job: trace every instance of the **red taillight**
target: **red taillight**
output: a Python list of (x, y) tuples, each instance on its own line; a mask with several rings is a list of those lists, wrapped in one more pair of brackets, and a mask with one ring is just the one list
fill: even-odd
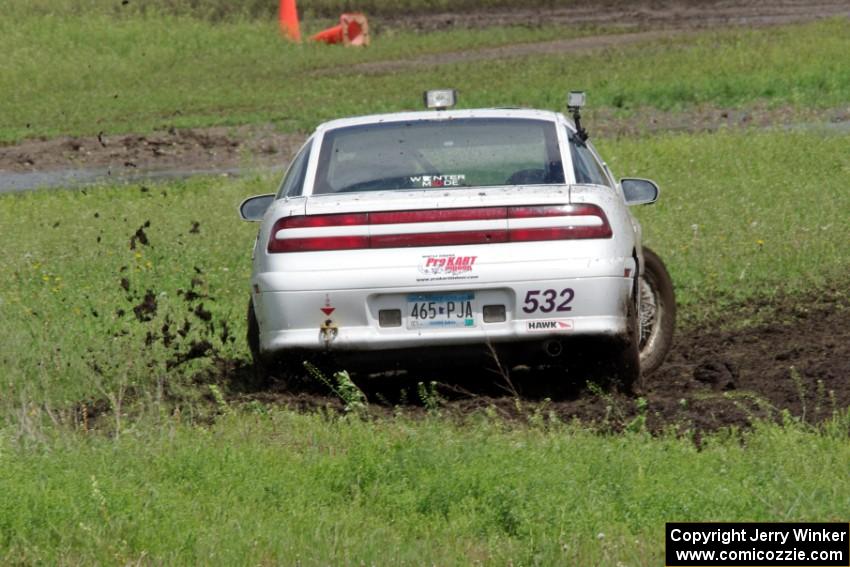
[(351, 227), (368, 225), (368, 213), (355, 213), (352, 214), (310, 215), (285, 217), (278, 220), (273, 226), (267, 249), (269, 253), (299, 252), (337, 250), (369, 248), (369, 235), (357, 235), (345, 234), (330, 236), (315, 236), (284, 238), (277, 238), (278, 231), (289, 229), (302, 229), (336, 227)]
[[(280, 219), (274, 224), (268, 246), (269, 253), (431, 246), (483, 244), (493, 243), (602, 238), (610, 238), (613, 232), (601, 207), (590, 204), (573, 205), (553, 205), (443, 209), (319, 215), (290, 216)], [(449, 223), (453, 222), (476, 222), (465, 230), (458, 230), (453, 227), (428, 225), (423, 223)], [(393, 229), (392, 225), (406, 225)]]
[(285, 217), (278, 220), (274, 228), (275, 231), (288, 228), (314, 228), (336, 226), (345, 226), (366, 225), (369, 221), (369, 213), (354, 213), (348, 214), (310, 215)]
[(512, 207), (508, 209), (508, 215), (510, 219), (549, 219), (556, 217), (564, 219), (551, 226), (509, 226), (509, 238), (510, 242), (608, 238), (612, 237), (612, 231), (604, 211), (596, 205), (590, 204), (577, 204), (575, 205), (549, 205)]
[(604, 238), (610, 238), (612, 235), (610, 228), (606, 225), (595, 227), (582, 226), (576, 227), (571, 226), (565, 227), (537, 228), (527, 229), (511, 229), (509, 232), (509, 238), (510, 242), (531, 241), (562, 240)]
[(368, 236), (337, 236), (335, 237), (320, 237), (300, 238), (278, 239), (274, 238), (270, 239), (268, 247), (268, 252), (273, 253), (342, 250), (370, 248)]

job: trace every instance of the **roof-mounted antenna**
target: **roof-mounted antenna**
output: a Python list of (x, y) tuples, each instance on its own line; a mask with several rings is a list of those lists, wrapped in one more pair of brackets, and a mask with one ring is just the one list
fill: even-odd
[(588, 133), (581, 124), (581, 120), (580, 109), (585, 105), (586, 99), (586, 95), (584, 91), (569, 91), (567, 98), (567, 106), (568, 110), (572, 116), (576, 128), (577, 136), (582, 142), (586, 141), (589, 137)]

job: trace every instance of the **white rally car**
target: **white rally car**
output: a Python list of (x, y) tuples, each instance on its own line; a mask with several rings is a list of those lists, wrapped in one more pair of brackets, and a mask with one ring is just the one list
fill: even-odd
[(502, 365), (556, 365), (583, 355), (578, 349), (590, 339), (604, 348), (593, 350), (611, 376), (626, 387), (661, 364), (671, 343), (676, 308), (669, 276), (659, 258), (641, 246), (641, 228), (628, 206), (655, 202), (659, 190), (652, 181), (626, 178), (617, 183), (590, 143), (579, 119), (584, 93), (570, 93), (571, 121), (559, 112), (522, 109), (452, 110), (455, 91), (426, 92), (428, 110), (348, 118), (320, 124), (294, 158), (277, 193), (249, 198), (239, 207), (242, 219), (261, 222), (255, 246), (248, 318), (248, 340), (258, 371), (280, 377), (303, 372), (302, 361), (314, 353), (333, 353), (341, 364), (352, 370), (410, 368), (432, 361), (452, 362), (497, 356)]

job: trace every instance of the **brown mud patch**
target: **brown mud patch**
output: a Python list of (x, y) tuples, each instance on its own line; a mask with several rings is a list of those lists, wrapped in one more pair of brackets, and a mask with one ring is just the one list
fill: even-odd
[(306, 137), (301, 134), (287, 134), (279, 132), (271, 125), (173, 129), (145, 134), (125, 134), (115, 135), (102, 132), (94, 136), (68, 137), (26, 140), (17, 144), (0, 147), (0, 172), (24, 173), (80, 169), (105, 169), (108, 175), (134, 174), (138, 171), (166, 171), (178, 169), (182, 171), (220, 171), (248, 166), (267, 166), (284, 167)]
[(679, 336), (664, 366), (647, 379), (645, 396), (648, 402), (648, 425), (653, 429), (676, 423), (693, 424), (696, 428), (714, 429), (728, 425), (748, 426), (756, 416), (779, 420), (785, 411), (810, 423), (816, 423), (830, 418), (834, 413), (850, 407), (850, 296), (845, 292), (814, 298), (784, 297), (761, 305), (745, 306), (743, 310), (770, 312), (770, 322), (755, 327), (738, 330), (722, 330), (710, 327), (697, 328)]
[[(526, 422), (534, 416), (553, 416), (564, 422), (575, 421), (599, 431), (620, 431), (638, 426), (654, 433), (672, 429), (682, 432), (713, 431), (729, 427), (747, 428), (757, 420), (784, 421), (789, 415), (811, 424), (820, 423), (850, 408), (850, 293), (834, 292), (813, 298), (787, 297), (740, 306), (739, 316), (767, 318), (770, 322), (741, 330), (723, 330), (707, 324), (678, 334), (666, 363), (634, 393), (605, 392), (579, 383), (555, 389), (559, 397), (550, 398), (552, 382), (565, 378), (552, 370), (515, 371), (508, 376), (510, 383), (502, 376), (485, 371), (471, 372), (465, 369), (447, 378), (446, 374), (355, 379), (369, 400), (369, 414), (390, 416), (399, 410), (414, 415), (436, 410), (446, 418), (462, 420), (478, 412), (490, 412), (510, 421)], [(237, 404), (258, 402), (303, 411), (343, 412), (343, 401), (315, 384), (292, 391), (279, 382), (260, 392), (239, 391), (239, 383), (252, 372), (244, 363), (219, 360), (211, 380), (233, 384), (231, 401)], [(420, 400), (418, 382), (428, 383), (436, 381), (431, 391), (437, 395), (436, 400)]]
[(636, 137), (668, 132), (675, 133), (691, 133), (714, 132), (722, 130), (755, 130), (776, 129), (797, 130), (814, 129), (818, 131), (844, 133), (850, 131), (850, 105), (841, 107), (821, 109), (813, 108), (797, 108), (789, 105), (769, 106), (762, 102), (742, 108), (725, 108), (708, 104), (702, 104), (685, 111), (666, 111), (653, 108), (643, 107), (631, 110), (628, 116), (611, 108), (589, 108), (583, 113), (585, 117), (583, 122), (590, 132), (591, 136), (597, 138)]

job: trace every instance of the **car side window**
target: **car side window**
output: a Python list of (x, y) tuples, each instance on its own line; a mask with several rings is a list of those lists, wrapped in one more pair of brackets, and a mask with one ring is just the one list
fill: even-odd
[(275, 198), (289, 197), (293, 197), (302, 195), (304, 183), (312, 145), (312, 140), (302, 148), (292, 162), (285, 174), (277, 194)]
[(569, 140), (570, 149), (577, 183), (584, 184), (596, 184), (600, 185), (611, 186), (609, 179), (605, 173), (603, 167), (598, 161), (586, 144), (582, 141), (570, 135)]

